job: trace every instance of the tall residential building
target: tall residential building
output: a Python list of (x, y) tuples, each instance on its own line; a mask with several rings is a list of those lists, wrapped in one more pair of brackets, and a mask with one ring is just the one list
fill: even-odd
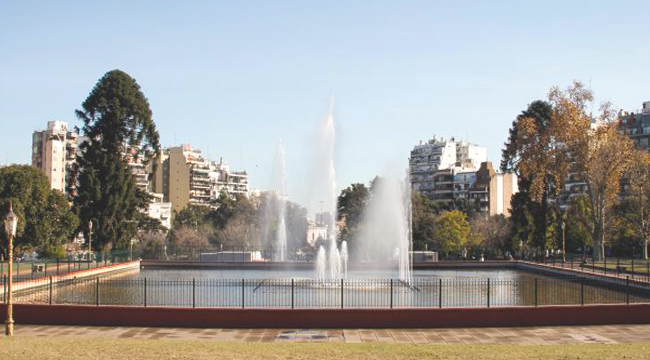
[(472, 182), (470, 174), (477, 171), (481, 163), (487, 161), (487, 148), (464, 141), (456, 141), (453, 137), (448, 141), (442, 138), (437, 139), (434, 137), (426, 143), (421, 143), (415, 146), (410, 155), (409, 164), (409, 172), (412, 189), (428, 195), (431, 199), (452, 200), (455, 192), (460, 196), (467, 196), (467, 191)]
[(619, 128), (621, 132), (629, 136), (633, 140), (634, 140), (638, 148), (650, 151), (650, 101), (643, 102), (642, 109), (635, 112), (621, 112), (619, 116)]
[(469, 191), (470, 201), (477, 204), (477, 210), (482, 213), (492, 216), (501, 214), (506, 216), (510, 216), (510, 205), (512, 196), (518, 192), (517, 176), (513, 173), (497, 173), (490, 162), (483, 162), (476, 174), (476, 180)]
[(32, 165), (38, 168), (45, 174), (49, 181), (51, 188), (64, 192), (66, 191), (66, 180), (68, 167), (73, 164), (76, 159), (78, 136), (76, 132), (68, 130), (68, 126), (66, 122), (60, 121), (49, 121), (46, 130), (34, 132), (32, 142)]
[(160, 163), (158, 164), (153, 184), (153, 191), (164, 194), (164, 201), (172, 203), (172, 210), (178, 212), (189, 205), (204, 206), (212, 206), (213, 201), (217, 199), (220, 193), (224, 192), (231, 195), (239, 194), (248, 195), (248, 177), (246, 172), (238, 172), (230, 171), (229, 167), (221, 161), (217, 163), (204, 158), (200, 150), (194, 149), (189, 144), (178, 147), (173, 147), (165, 150), (160, 158)]

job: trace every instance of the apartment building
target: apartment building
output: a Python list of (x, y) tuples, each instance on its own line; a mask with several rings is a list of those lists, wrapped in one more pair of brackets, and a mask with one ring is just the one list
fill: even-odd
[(483, 162), (476, 173), (476, 177), (474, 183), (469, 191), (470, 202), (476, 204), (478, 212), (492, 216), (499, 215), (509, 216), (511, 199), (514, 194), (518, 192), (517, 176), (513, 173), (497, 173), (494, 169), (491, 162)]
[(433, 200), (450, 201), (461, 198), (468, 198), (469, 190), (474, 180), (474, 175), (481, 163), (487, 161), (487, 148), (464, 141), (456, 141), (453, 137), (449, 141), (434, 136), (430, 141), (415, 146), (410, 155), (409, 162), (409, 172), (412, 189), (427, 195)]
[(619, 115), (619, 128), (621, 132), (629, 136), (633, 140), (634, 140), (638, 148), (650, 151), (650, 101), (647, 101), (642, 104), (642, 109), (635, 112), (621, 112)]
[(153, 184), (154, 191), (164, 194), (164, 201), (172, 203), (172, 210), (177, 212), (190, 205), (211, 207), (221, 192), (233, 195), (237, 194), (248, 195), (248, 176), (245, 171), (239, 172), (231, 171), (227, 165), (221, 160), (217, 163), (205, 158), (200, 150), (192, 148), (188, 143), (182, 146), (167, 148), (161, 156), (157, 168)]
[(68, 168), (74, 163), (76, 159), (79, 137), (77, 133), (69, 130), (66, 122), (56, 120), (48, 122), (46, 130), (40, 131), (34, 131), (32, 139), (32, 165), (42, 171), (48, 179), (51, 189), (56, 189), (63, 192), (66, 192), (66, 181)]

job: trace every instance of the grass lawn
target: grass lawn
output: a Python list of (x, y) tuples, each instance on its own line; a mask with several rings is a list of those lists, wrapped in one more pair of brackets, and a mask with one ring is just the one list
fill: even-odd
[(217, 359), (221, 360), (236, 359), (254, 360), (295, 359), (323, 360), (338, 359), (352, 360), (357, 359), (479, 359), (588, 359), (592, 360), (605, 359), (650, 359), (650, 343), (611, 345), (417, 345), (387, 344), (342, 344), (274, 343), (270, 344), (223, 342), (200, 340), (154, 340), (71, 338), (48, 338), (20, 337), (11, 339), (0, 338), (0, 359), (67, 359), (153, 359), (157, 360), (170, 359)]

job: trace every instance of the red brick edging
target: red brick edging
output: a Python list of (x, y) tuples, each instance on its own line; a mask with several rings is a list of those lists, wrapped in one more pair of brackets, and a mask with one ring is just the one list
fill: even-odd
[[(89, 306), (19, 304), (14, 306), (14, 316), (17, 324), (104, 326), (181, 327), (216, 328), (433, 328), (456, 327), (490, 327), (631, 324), (650, 324), (650, 304), (615, 305), (560, 306), (480, 308), (414, 309), (252, 309), (149, 307)], [(0, 316), (5, 319), (6, 305), (0, 305)]]

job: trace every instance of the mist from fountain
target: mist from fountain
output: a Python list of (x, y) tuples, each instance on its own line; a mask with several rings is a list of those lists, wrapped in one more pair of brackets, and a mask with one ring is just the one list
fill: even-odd
[(286, 179), (285, 156), (285, 150), (282, 140), (279, 140), (276, 155), (276, 164), (274, 173), (274, 181), (278, 219), (277, 220), (278, 226), (276, 238), (276, 261), (287, 261), (287, 240), (286, 217)]
[(343, 279), (347, 279), (348, 275), (348, 263), (349, 255), (348, 250), (347, 241), (343, 240), (341, 244), (340, 256), (341, 260), (341, 269), (340, 267), (341, 272), (341, 276)]
[(319, 280), (325, 280), (326, 278), (326, 254), (325, 250), (323, 246), (320, 246), (320, 247), (317, 254), (316, 261), (316, 278)]
[(379, 178), (373, 183), (372, 194), (366, 206), (360, 234), (356, 240), (356, 251), (358, 260), (379, 263), (389, 264), (390, 268), (395, 269), (400, 280), (407, 282), (412, 281), (412, 269), (411, 254), (412, 246), (411, 223), (411, 206), (410, 183), (399, 179), (399, 171), (387, 171), (387, 175)]

